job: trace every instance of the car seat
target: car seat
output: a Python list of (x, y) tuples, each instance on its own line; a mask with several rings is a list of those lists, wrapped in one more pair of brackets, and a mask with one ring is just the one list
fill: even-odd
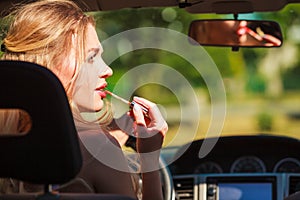
[(11, 178), (36, 184), (44, 184), (44, 189), (42, 193), (10, 194), (0, 194), (0, 200), (17, 199), (28, 199), (51, 200), (56, 199), (91, 200), (95, 199), (112, 200), (130, 200), (132, 198), (111, 194), (99, 194), (57, 193), (52, 191), (50, 186), (64, 184), (74, 179), (80, 170), (82, 165), (82, 161), (78, 138), (67, 96), (63, 87), (59, 80), (51, 71), (46, 68), (33, 63), (17, 61), (6, 61), (2, 60), (0, 63), (0, 87), (1, 91), (0, 100), (0, 109), (20, 109), (26, 111), (30, 116), (32, 124), (30, 129), (27, 134), (15, 136), (0, 136), (0, 156), (1, 160), (0, 169), (0, 178)]

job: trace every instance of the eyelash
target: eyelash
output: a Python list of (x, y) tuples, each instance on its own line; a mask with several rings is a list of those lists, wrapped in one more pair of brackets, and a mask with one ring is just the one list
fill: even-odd
[(94, 61), (94, 59), (99, 52), (99, 49), (95, 49), (97, 50), (93, 50), (93, 54), (91, 54), (86, 58), (88, 59), (86, 59), (88, 63), (93, 63)]
[(94, 59), (97, 54), (98, 53), (93, 53), (92, 55), (88, 56), (87, 61), (89, 63), (93, 63)]

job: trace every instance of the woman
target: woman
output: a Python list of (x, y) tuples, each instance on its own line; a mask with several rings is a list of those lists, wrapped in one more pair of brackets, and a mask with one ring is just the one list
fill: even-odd
[[(96, 32), (94, 19), (90, 16), (85, 15), (79, 7), (71, 1), (65, 0), (43, 0), (22, 6), (13, 13), (13, 21), (2, 45), (5, 52), (2, 59), (27, 61), (39, 64), (53, 71), (61, 81), (65, 89), (70, 102), (75, 122), (81, 141), (81, 146), (84, 163), (82, 169), (77, 178), (82, 181), (88, 190), (97, 193), (112, 193), (136, 197), (127, 164), (119, 143), (112, 133), (114, 128), (108, 129), (112, 123), (112, 115), (110, 109), (104, 101), (106, 94), (104, 90), (107, 85), (106, 79), (112, 75), (112, 70), (103, 61), (101, 57), (103, 50)], [(164, 136), (168, 128), (156, 105), (142, 98), (134, 97), (135, 104), (131, 112), (124, 116), (121, 121), (129, 122), (125, 126), (132, 126), (128, 130), (133, 130), (137, 137), (137, 151), (140, 157), (143, 186), (142, 199), (162, 199), (162, 194), (158, 168), (159, 151), (162, 145)], [(149, 111), (146, 122), (140, 104), (146, 106)], [(74, 191), (76, 187), (71, 185), (64, 187), (64, 191)], [(88, 120), (84, 114), (92, 114), (93, 118)]]

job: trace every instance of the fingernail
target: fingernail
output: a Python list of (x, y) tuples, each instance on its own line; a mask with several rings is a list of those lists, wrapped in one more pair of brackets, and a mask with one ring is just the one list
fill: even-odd
[(134, 100), (135, 99), (139, 99), (139, 97), (138, 96), (134, 96), (133, 99)]
[(134, 102), (132, 103), (133, 107), (134, 110), (138, 110), (137, 106), (140, 106), (136, 103)]

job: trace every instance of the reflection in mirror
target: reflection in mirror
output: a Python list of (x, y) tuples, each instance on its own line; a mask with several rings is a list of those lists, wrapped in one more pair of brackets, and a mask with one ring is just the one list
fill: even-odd
[(251, 47), (278, 47), (282, 45), (282, 34), (278, 23), (271, 21), (244, 20), (243, 20), (197, 20), (192, 22), (190, 26), (189, 33), (190, 38), (194, 39), (197, 42), (191, 42), (194, 44), (199, 43), (200, 45), (223, 46)]
[(32, 126), (32, 123), (30, 115), (24, 110), (20, 109), (14, 109), (10, 108), (8, 109), (0, 108), (0, 136), (17, 136), (24, 135), (29, 132)]

